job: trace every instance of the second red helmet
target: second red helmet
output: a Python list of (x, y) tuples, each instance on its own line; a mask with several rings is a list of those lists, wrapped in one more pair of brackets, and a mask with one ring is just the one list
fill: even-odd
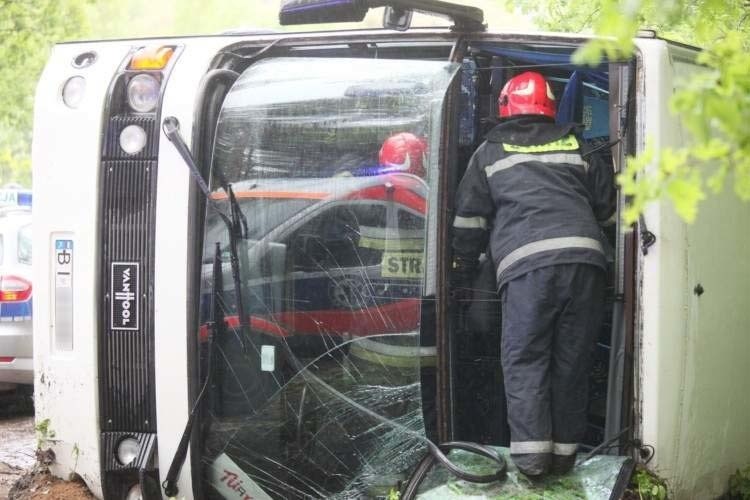
[(555, 97), (548, 83), (542, 75), (536, 72), (524, 72), (508, 80), (501, 91), (498, 100), (500, 118), (522, 115), (541, 115), (554, 118), (556, 113), (556, 106)]
[(425, 172), (425, 157), (427, 145), (425, 140), (411, 133), (406, 132), (402, 132), (391, 136), (385, 140), (379, 152), (379, 163), (390, 168), (419, 176), (424, 178)]

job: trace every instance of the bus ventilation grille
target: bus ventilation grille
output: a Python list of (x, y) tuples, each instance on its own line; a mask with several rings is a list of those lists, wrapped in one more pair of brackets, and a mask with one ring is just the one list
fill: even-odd
[(102, 161), (101, 249), (102, 307), (99, 346), (100, 351), (101, 425), (102, 431), (156, 432), (154, 377), (153, 278), (154, 272), (154, 233), (156, 194), (157, 162), (146, 160)]

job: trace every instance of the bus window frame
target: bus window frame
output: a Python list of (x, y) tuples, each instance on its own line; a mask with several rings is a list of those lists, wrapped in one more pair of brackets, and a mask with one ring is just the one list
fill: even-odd
[[(450, 135), (455, 135), (455, 123), (458, 119), (457, 105), (460, 86), (460, 71), (456, 71), (446, 89), (441, 115), (437, 167), (439, 175), (433, 187), (436, 213), (433, 217), (438, 230), (431, 233), (429, 227), (425, 228), (425, 239), (437, 238), (434, 243), (427, 243), (426, 255), (433, 251), (437, 262), (436, 299), (438, 306), (435, 310), (435, 339), (443, 339), (437, 342), (438, 373), (444, 372), (442, 385), (438, 382), (437, 399), (437, 421), (444, 424), (438, 427), (438, 439), (447, 440), (449, 433), (451, 399), (449, 390), (450, 380), (450, 357), (447, 352), (440, 353), (449, 346), (447, 330), (448, 306), (446, 295), (448, 279), (448, 266), (444, 263), (450, 244), (446, 236), (449, 224), (448, 207), (452, 205), (452, 193), (446, 191), (456, 183), (450, 180), (449, 164), (455, 160), (457, 140)], [(195, 186), (191, 185), (189, 212), (196, 216), (188, 230), (195, 244), (189, 256), (188, 277), (188, 295), (195, 307), (188, 309), (188, 384), (191, 406), (196, 401), (200, 387), (200, 345), (195, 334), (199, 322), (200, 274), (203, 232), (205, 228), (206, 202)], [(215, 114), (209, 114), (204, 108), (197, 114), (201, 119), (196, 119), (192, 134), (194, 149), (204, 178), (210, 178), (211, 166), (206, 160), (212, 157), (220, 108), (232, 85), (228, 83), (221, 97), (211, 96)], [(467, 44), (463, 38), (454, 34), (445, 34), (442, 39), (432, 40), (438, 42), (453, 41), (453, 47), (448, 62), (455, 62), (456, 57), (462, 57)], [(202, 454), (200, 425), (196, 425), (192, 433), (190, 451), (192, 464), (199, 464)], [(196, 466), (191, 468), (193, 491), (198, 497), (204, 493), (202, 467)], [(253, 63), (278, 55), (271, 51)], [(207, 132), (211, 132), (211, 140), (198, 145)], [(315, 207), (315, 211), (330, 207), (329, 203)], [(206, 96), (198, 100), (198, 107), (205, 103)], [(293, 225), (294, 216), (284, 227)], [(204, 417), (202, 410), (197, 418), (201, 421)], [(356, 57), (353, 48), (349, 57)], [(339, 59), (348, 56), (340, 56), (329, 59)], [(205, 93), (211, 89), (201, 89)], [(439, 320), (441, 313), (445, 319)], [(435, 236), (439, 232), (443, 236)], [(217, 56), (215, 62), (221, 59)]]

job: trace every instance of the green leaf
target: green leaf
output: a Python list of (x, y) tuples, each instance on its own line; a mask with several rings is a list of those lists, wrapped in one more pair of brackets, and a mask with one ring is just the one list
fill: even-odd
[[(692, 221), (696, 217), (699, 202), (704, 199), (703, 182), (711, 193), (721, 193), (728, 177), (734, 179), (734, 191), (741, 199), (750, 201), (750, 128), (746, 124), (750, 122), (750, 27), (747, 2), (716, 0), (592, 0), (588, 2), (581, 0), (519, 0), (525, 12), (536, 13), (546, 23), (543, 27), (564, 30), (583, 20), (582, 27), (591, 27), (598, 36), (575, 52), (572, 60), (577, 64), (596, 64), (604, 57), (617, 58), (629, 55), (633, 49), (632, 40), (639, 26), (651, 26), (671, 38), (693, 45), (704, 45), (705, 49), (696, 58), (705, 68), (690, 75), (676, 73), (673, 81), (676, 91), (670, 101), (670, 107), (689, 134), (684, 147), (673, 151), (657, 151), (630, 159), (617, 181), (629, 201), (624, 213), (626, 223), (634, 221), (649, 202), (665, 197), (672, 202), (677, 213), (686, 220)], [(659, 159), (657, 168), (650, 168), (654, 157)]]
[(731, 146), (721, 139), (715, 138), (705, 142), (696, 144), (690, 151), (690, 154), (697, 159), (701, 161), (707, 161), (724, 158), (730, 153)]
[(686, 222), (691, 223), (695, 220), (697, 213), (698, 203), (705, 198), (701, 185), (699, 176), (693, 175), (688, 178), (680, 178), (672, 180), (666, 187), (666, 192), (673, 204), (676, 211)]
[(666, 487), (664, 485), (660, 484), (658, 487), (658, 494), (657, 496), (659, 500), (663, 500), (666, 499), (667, 493)]
[(733, 157), (735, 168), (735, 183), (734, 190), (738, 197), (745, 201), (750, 201), (750, 152), (739, 152)]
[(729, 172), (729, 166), (726, 161), (722, 161), (716, 171), (708, 178), (706, 183), (708, 188), (715, 194), (719, 193), (723, 190), (728, 172)]
[(0, 1), (0, 60), (4, 61), (0, 75), (0, 160), (0, 184), (15, 182), (30, 186), (31, 177), (30, 166), (30, 147), (33, 99), (33, 90), (48, 56), (49, 49), (53, 43), (77, 37), (84, 33), (88, 27), (84, 14), (85, 0), (29, 0), (21, 1)]

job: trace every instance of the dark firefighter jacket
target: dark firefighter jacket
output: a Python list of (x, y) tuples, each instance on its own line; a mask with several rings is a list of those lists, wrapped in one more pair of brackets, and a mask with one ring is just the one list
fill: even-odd
[(502, 122), (489, 132), (486, 140), (472, 156), (457, 193), (453, 248), (457, 261), (473, 263), (489, 244), (495, 264), (498, 289), (509, 280), (538, 268), (562, 263), (587, 263), (605, 268), (606, 264), (601, 238), (600, 224), (608, 220), (615, 212), (615, 193), (612, 167), (595, 154), (582, 159), (580, 144), (574, 133), (575, 124), (558, 125), (543, 117), (524, 116)]

